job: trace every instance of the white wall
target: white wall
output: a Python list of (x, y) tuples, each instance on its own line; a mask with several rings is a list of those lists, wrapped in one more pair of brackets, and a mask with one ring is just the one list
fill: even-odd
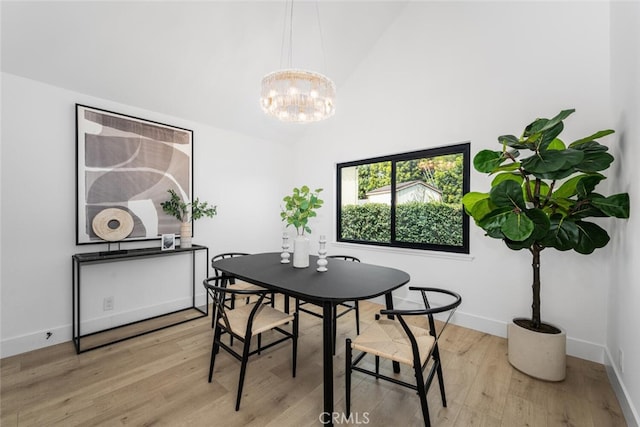
[[(411, 2), (348, 81), (338, 91), (335, 115), (318, 134), (309, 135), (297, 148), (300, 161), (313, 153), (313, 162), (306, 162), (297, 172), (298, 179), (311, 181), (325, 188), (326, 205), (314, 227), (335, 239), (335, 163), (461, 142), (470, 140), (473, 154), (484, 148), (501, 149), (496, 137), (506, 133), (521, 134), (523, 127), (538, 117), (549, 117), (566, 108), (576, 108), (577, 112), (567, 120), (564, 136), (569, 141), (612, 126), (609, 99), (609, 5), (601, 2)], [(506, 335), (506, 325), (514, 316), (530, 316), (531, 259), (528, 251), (512, 252), (502, 242), (484, 237), (482, 230), (471, 224), (471, 256), (430, 256), (421, 252), (366, 250), (354, 245), (330, 245), (329, 251), (353, 253), (364, 261), (397, 267), (409, 271), (413, 283), (448, 287), (463, 294), (463, 303), (457, 314), (457, 323), (499, 335)], [(607, 274), (603, 266), (614, 249), (613, 245), (587, 257), (575, 253), (547, 251), (542, 252), (542, 319), (561, 326), (568, 332), (568, 354), (603, 362), (606, 331)], [(489, 178), (473, 172), (470, 189), (480, 191), (488, 189)], [(408, 298), (401, 290), (397, 297)]]
[(640, 222), (637, 215), (640, 210), (640, 176), (637, 163), (640, 158), (640, 125), (638, 121), (640, 114), (640, 66), (639, 62), (640, 42), (640, 2), (616, 2), (611, 3), (611, 70), (612, 108), (614, 116), (614, 125), (617, 130), (615, 154), (620, 160), (612, 177), (621, 191), (627, 191), (631, 198), (631, 218), (627, 221), (617, 223), (613, 235), (616, 240), (610, 258), (611, 272), (608, 280), (610, 293), (608, 309), (607, 342), (608, 368), (613, 371), (612, 379), (619, 378), (619, 392), (624, 393), (630, 404), (625, 413), (628, 422), (634, 417), (636, 427), (640, 421), (640, 341), (637, 328), (640, 323), (640, 272), (638, 243), (640, 239)]
[[(229, 251), (279, 251), (281, 247), (280, 201), (290, 182), (286, 161), (286, 146), (213, 128), (176, 117), (170, 117), (51, 86), (9, 74), (2, 73), (2, 216), (1, 327), (2, 357), (71, 339), (71, 257), (73, 253), (106, 250), (106, 245), (75, 246), (75, 102), (194, 130), (194, 195), (218, 205), (218, 216), (199, 220), (194, 224), (194, 242), (210, 247), (210, 254)], [(156, 288), (143, 288), (141, 279), (150, 270), (134, 268), (137, 262), (129, 264), (109, 264), (110, 275), (102, 275), (103, 281), (93, 285), (93, 301), (82, 318), (111, 322), (105, 315), (131, 315), (127, 301), (153, 302), (151, 296), (161, 292)], [(157, 274), (171, 262), (188, 274), (188, 258), (181, 265), (172, 257), (153, 260), (149, 265)], [(102, 298), (108, 292), (115, 293), (115, 312), (102, 312)], [(45, 331), (54, 331), (52, 339), (45, 340)], [(177, 298), (176, 294), (166, 291), (165, 299)], [(125, 279), (130, 286), (115, 286)]]

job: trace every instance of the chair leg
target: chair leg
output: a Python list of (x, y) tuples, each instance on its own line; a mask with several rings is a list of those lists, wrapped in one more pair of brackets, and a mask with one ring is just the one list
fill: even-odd
[(212, 380), (214, 368), (215, 360), (217, 354), (219, 350), (219, 345), (218, 343), (220, 336), (221, 331), (219, 326), (214, 331), (214, 336), (212, 346), (210, 362), (210, 368), (208, 378), (209, 384)]
[(356, 326), (356, 330), (358, 336), (360, 334), (359, 319), (360, 318), (359, 311), (359, 303), (356, 299), (355, 304), (355, 308)]
[(244, 346), (241, 364), (240, 375), (237, 395), (236, 406), (235, 410), (238, 411), (240, 406), (240, 403), (242, 395), (242, 391), (245, 377), (247, 364), (249, 356), (249, 353), (251, 337), (245, 337)]
[(414, 365), (415, 375), (418, 393), (420, 400), (424, 421), (426, 427), (430, 427), (430, 420), (427, 399), (427, 392), (425, 386), (423, 374), (419, 361), (416, 361)]
[(293, 356), (292, 369), (292, 375), (295, 379), (296, 376), (297, 358), (298, 330), (299, 332), (298, 317), (298, 312), (294, 313), (293, 328), (293, 341), (292, 345), (293, 347), (293, 351), (292, 358)]
[(351, 413), (350, 409), (351, 403), (351, 374), (352, 354), (351, 339), (347, 338), (345, 346), (345, 395), (346, 411), (346, 415), (349, 417)]
[(446, 395), (442, 368), (440, 359), (439, 350), (436, 343), (433, 353), (434, 363), (436, 363), (437, 369), (437, 373), (440, 391), (442, 402), (443, 407), (447, 407), (446, 399)]
[(337, 324), (338, 304), (333, 304), (332, 307), (333, 330), (333, 355), (337, 354), (336, 353), (337, 329)]
[[(375, 358), (375, 373), (379, 375), (380, 357), (376, 355)], [(376, 379), (377, 381), (377, 378)]]
[[(232, 296), (231, 301), (231, 309), (233, 310), (235, 307), (235, 296)], [(233, 335), (231, 334), (229, 334), (229, 345), (232, 346), (233, 346)]]

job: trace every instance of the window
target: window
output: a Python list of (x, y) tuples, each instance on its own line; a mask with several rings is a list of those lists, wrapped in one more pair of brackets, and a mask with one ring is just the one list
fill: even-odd
[(337, 240), (341, 242), (463, 253), (469, 253), (469, 219), (462, 206), (461, 199), (469, 190), (470, 162), (470, 143), (449, 146), (337, 164)]

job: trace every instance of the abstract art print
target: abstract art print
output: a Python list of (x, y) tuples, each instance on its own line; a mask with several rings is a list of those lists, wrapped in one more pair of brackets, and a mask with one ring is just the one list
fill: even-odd
[[(173, 189), (188, 204), (193, 198), (193, 131), (83, 105), (76, 104), (77, 208), (76, 225), (77, 233), (76, 244), (100, 243), (106, 241), (94, 232), (94, 219), (99, 220), (103, 217), (100, 213), (105, 211), (110, 212), (124, 211), (133, 218), (133, 229), (121, 240), (125, 241), (158, 239), (162, 234), (178, 234), (180, 223), (174, 218), (164, 213), (160, 203), (168, 199), (168, 190)], [(116, 217), (101, 226), (111, 228), (116, 235), (121, 227)]]

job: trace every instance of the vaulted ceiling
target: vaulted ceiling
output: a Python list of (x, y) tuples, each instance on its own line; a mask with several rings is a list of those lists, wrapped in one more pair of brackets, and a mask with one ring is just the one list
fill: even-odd
[[(285, 1), (108, 2), (2, 1), (1, 52), (2, 71), (47, 83), (81, 93), (274, 141), (292, 142), (310, 127), (323, 124), (302, 125), (279, 122), (262, 114), (258, 101), (261, 77), (286, 64), (289, 36), (283, 31), (289, 22)], [(328, 74), (336, 83), (338, 90), (337, 111), (339, 107), (340, 88), (402, 10), (408, 1), (301, 1), (294, 2), (292, 64), (295, 68), (308, 68)]]

